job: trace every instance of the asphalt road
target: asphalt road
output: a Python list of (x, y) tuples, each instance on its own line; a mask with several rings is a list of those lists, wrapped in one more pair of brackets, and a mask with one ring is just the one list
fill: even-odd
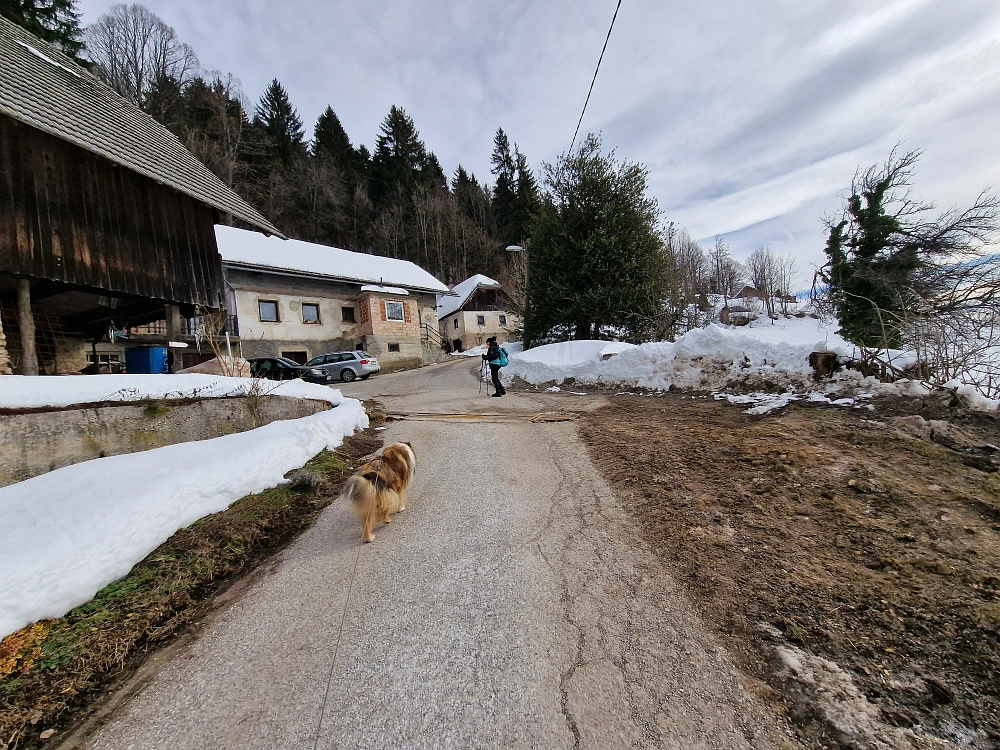
[[(419, 465), (408, 508), (366, 546), (351, 508), (337, 502), (324, 511), (316, 525), (272, 561), (237, 602), (207, 625), (202, 636), (176, 654), (87, 744), (93, 748), (595, 748), (763, 748), (791, 746), (773, 713), (757, 700), (640, 538), (631, 520), (589, 461), (572, 422), (529, 422), (526, 418), (542, 412), (563, 413), (599, 406), (601, 398), (520, 392), (498, 399), (478, 394), (473, 362), (464, 360), (395, 375), (380, 376), (342, 388), (347, 395), (378, 398), (388, 409), (414, 415), (389, 425), (386, 438), (412, 441)], [(418, 412), (507, 415), (481, 418), (419, 416)]]

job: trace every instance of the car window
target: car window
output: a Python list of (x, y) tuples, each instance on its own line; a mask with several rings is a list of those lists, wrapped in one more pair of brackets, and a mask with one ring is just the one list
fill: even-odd
[(319, 356), (311, 359), (306, 362), (305, 366), (309, 367), (313, 367), (319, 365), (324, 364), (326, 360), (323, 356)]
[(356, 356), (352, 353), (344, 353), (340, 355), (341, 357), (341, 361), (354, 361)]
[(276, 358), (275, 362), (280, 366), (283, 367), (298, 368), (299, 366), (297, 363), (286, 358)]

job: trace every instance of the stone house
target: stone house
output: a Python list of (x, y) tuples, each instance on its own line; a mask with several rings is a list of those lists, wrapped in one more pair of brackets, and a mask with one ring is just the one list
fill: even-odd
[(442, 360), (445, 354), (439, 342), (436, 296), (449, 294), (448, 287), (414, 263), (296, 240), (286, 240), (232, 227), (218, 226), (216, 233), (230, 299), (229, 312), (235, 315), (243, 357), (280, 356), (302, 363), (317, 355), (335, 351), (364, 350), (378, 359), (384, 371), (403, 369)]
[(121, 356), (115, 335), (129, 327), (165, 319), (172, 339), (176, 322), (200, 309), (217, 310), (224, 306), (223, 274), (213, 227), (227, 215), (265, 232), (281, 233), (202, 164), (167, 129), (58, 50), (0, 16), (0, 373), (14, 371), (24, 374), (77, 372), (88, 364), (88, 358)]
[(442, 297), (437, 309), (441, 337), (452, 351), (462, 351), (484, 344), (487, 338), (495, 335), (500, 344), (518, 340), (521, 323), (519, 317), (510, 311), (512, 306), (510, 298), (503, 289), (500, 283), (484, 275), (475, 275), (454, 286), (452, 290), (454, 296)]

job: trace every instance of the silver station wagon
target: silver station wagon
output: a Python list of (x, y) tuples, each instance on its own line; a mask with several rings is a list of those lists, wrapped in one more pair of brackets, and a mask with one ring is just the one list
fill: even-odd
[(380, 372), (380, 365), (376, 359), (363, 351), (342, 351), (318, 355), (307, 362), (305, 367), (323, 370), (345, 382), (351, 382), (358, 378), (365, 379)]

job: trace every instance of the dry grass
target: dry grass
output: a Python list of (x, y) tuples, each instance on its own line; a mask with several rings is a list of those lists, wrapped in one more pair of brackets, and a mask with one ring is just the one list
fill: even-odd
[(0, 642), (0, 750), (41, 747), (52, 729), (61, 730), (75, 721), (106, 687), (133, 673), (146, 656), (168, 644), (205, 610), (211, 598), (311, 525), (319, 512), (337, 496), (343, 483), (367, 455), (381, 447), (381, 437), (372, 429), (384, 423), (383, 415), (368, 404), (371, 426), (364, 434), (348, 438), (339, 450), (319, 454), (305, 466), (324, 479), (316, 489), (294, 489), (286, 485), (240, 499), (224, 512), (209, 516), (179, 531), (142, 561), (124, 578), (102, 589), (90, 602), (57, 619), (40, 622), (9, 635)]

